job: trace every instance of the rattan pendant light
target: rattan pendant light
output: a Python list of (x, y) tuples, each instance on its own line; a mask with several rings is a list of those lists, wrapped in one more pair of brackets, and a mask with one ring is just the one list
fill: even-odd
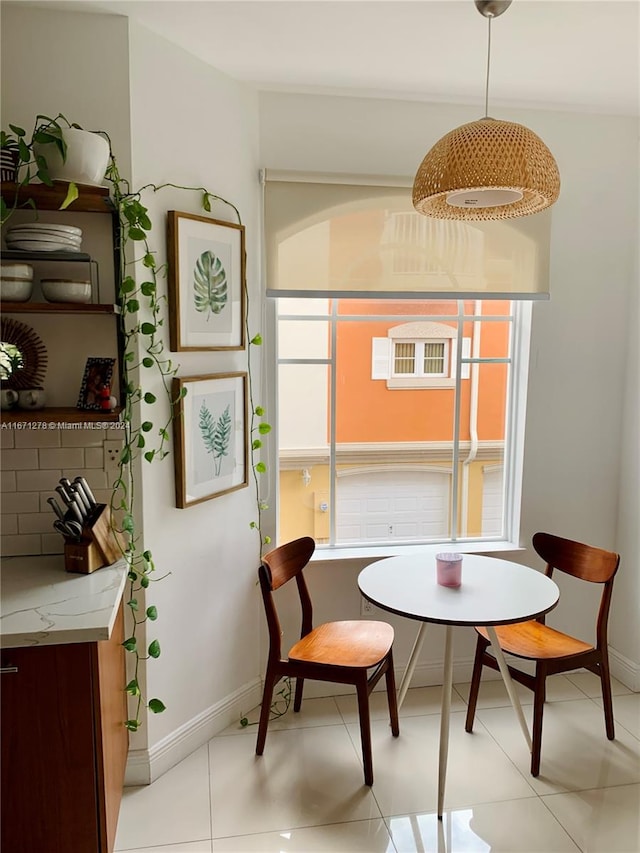
[(540, 211), (554, 203), (559, 196), (560, 180), (557, 164), (549, 149), (537, 135), (521, 124), (494, 119), (488, 116), (488, 99), (492, 19), (502, 14), (511, 5), (511, 0), (475, 0), (476, 7), (488, 21), (488, 44), (485, 101), (485, 117), (452, 130), (439, 140), (425, 156), (417, 172), (413, 187), (413, 205), (419, 213), (436, 219), (496, 220), (526, 216)]

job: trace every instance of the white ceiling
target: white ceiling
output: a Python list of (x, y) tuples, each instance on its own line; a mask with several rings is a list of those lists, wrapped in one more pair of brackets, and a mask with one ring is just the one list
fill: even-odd
[[(476, 10), (471, 0), (227, 0), (103, 0), (64, 4), (68, 8), (125, 14), (234, 78), (265, 88), (378, 96), (484, 104), (488, 22)], [(493, 22), (490, 105), (524, 106), (639, 115), (640, 0), (515, 0), (505, 14)]]

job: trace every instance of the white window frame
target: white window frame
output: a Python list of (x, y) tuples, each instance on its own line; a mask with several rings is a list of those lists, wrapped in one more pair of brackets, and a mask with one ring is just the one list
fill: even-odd
[[(504, 465), (505, 470), (504, 491), (504, 520), (502, 536), (489, 538), (448, 538), (440, 542), (351, 546), (332, 543), (318, 546), (314, 555), (313, 560), (340, 560), (390, 556), (402, 554), (433, 554), (445, 544), (452, 544), (459, 552), (493, 552), (522, 550), (520, 539), (525, 426), (533, 301), (515, 298), (512, 302), (511, 369), (507, 393)], [(271, 411), (278, 412), (277, 380), (278, 370), (277, 347), (278, 299), (268, 298), (266, 306), (267, 339), (265, 349), (264, 397)], [(278, 542), (278, 478), (268, 475), (261, 497), (267, 506), (263, 516), (264, 529)], [(460, 380), (468, 377), (471, 363), (490, 363), (501, 359), (475, 359), (470, 356), (467, 339), (463, 338), (459, 343), (457, 355), (460, 359)], [(268, 442), (268, 471), (278, 471), (279, 461), (278, 425), (276, 421)], [(373, 371), (372, 378), (383, 379), (379, 374), (382, 352), (373, 353), (372, 364), (376, 364), (377, 354), (378, 375)], [(388, 367), (391, 348), (389, 338), (377, 338), (387, 343), (386, 362)], [(297, 315), (295, 319), (321, 319), (316, 313), (307, 315)], [(454, 506), (457, 499), (457, 488), (453, 488)], [(454, 453), (454, 467), (457, 463), (459, 452)], [(335, 493), (329, 499), (335, 506)]]

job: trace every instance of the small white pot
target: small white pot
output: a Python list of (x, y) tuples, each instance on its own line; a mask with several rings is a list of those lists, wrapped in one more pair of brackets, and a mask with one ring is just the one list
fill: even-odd
[(45, 157), (51, 179), (86, 185), (101, 186), (109, 160), (109, 144), (105, 138), (95, 133), (74, 128), (65, 128), (62, 133), (67, 147), (66, 161), (62, 161), (62, 156), (54, 143), (34, 144), (34, 152)]

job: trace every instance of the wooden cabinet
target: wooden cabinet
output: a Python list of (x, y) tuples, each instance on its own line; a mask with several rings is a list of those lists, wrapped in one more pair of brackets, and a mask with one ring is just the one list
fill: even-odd
[(107, 641), (8, 649), (2, 651), (2, 672), (0, 676), (1, 728), (1, 848), (8, 853), (109, 853), (113, 850), (128, 747), (128, 733), (122, 722), (126, 719), (125, 675), (123, 610), (121, 605), (111, 638)]
[[(87, 357), (116, 357), (112, 392), (118, 398), (122, 398), (120, 376), (123, 340), (117, 303), (120, 272), (118, 217), (110, 199), (108, 187), (79, 187), (79, 197), (64, 211), (59, 210), (69, 185), (56, 181), (52, 187), (34, 184), (16, 189), (14, 184), (2, 183), (2, 196), (8, 207), (17, 205), (5, 228), (35, 219), (31, 204), (36, 206), (37, 220), (82, 226), (83, 232), (83, 252), (32, 252), (2, 249), (3, 263), (24, 262), (34, 266), (34, 293), (28, 302), (5, 302), (0, 304), (0, 312), (30, 326), (41, 339), (47, 351), (48, 365), (44, 386), (48, 405), (42, 410), (29, 411), (14, 409), (3, 413), (3, 420), (15, 422), (105, 422), (119, 420), (120, 406), (111, 411), (80, 411), (75, 406)], [(92, 303), (84, 304), (47, 302), (42, 295), (38, 281), (48, 278), (92, 279)]]

